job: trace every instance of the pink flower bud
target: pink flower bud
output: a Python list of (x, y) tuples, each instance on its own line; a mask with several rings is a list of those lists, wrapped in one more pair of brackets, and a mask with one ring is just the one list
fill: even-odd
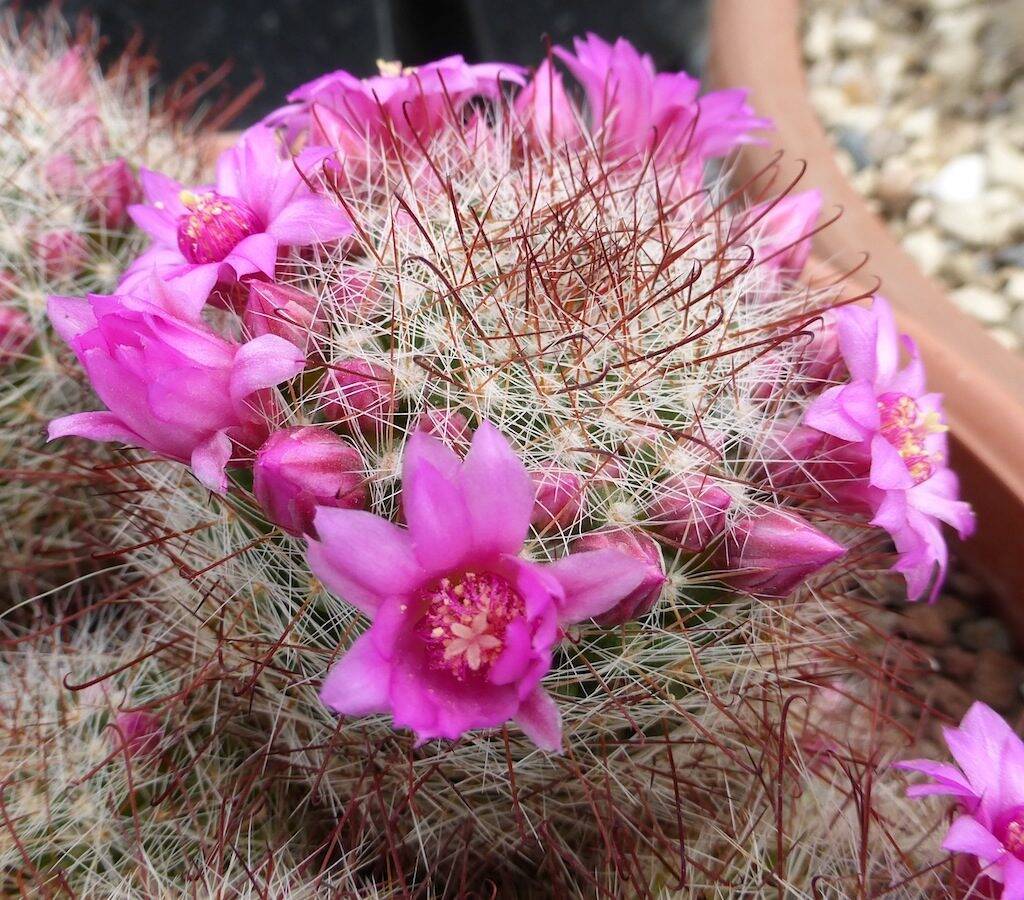
[(834, 315), (827, 310), (820, 320), (816, 320), (808, 324), (807, 329), (813, 333), (803, 355), (804, 375), (809, 379), (826, 382), (835, 380), (839, 377), (842, 364), (842, 359), (837, 328)]
[(786, 596), (800, 583), (812, 574), (844, 554), (845, 548), (795, 514), (774, 510), (742, 519), (730, 530), (722, 552), (723, 562), (730, 568), (748, 570), (729, 578), (732, 584), (751, 593), (769, 596)]
[(43, 269), (50, 277), (70, 277), (79, 274), (82, 270), (88, 257), (88, 249), (84, 236), (70, 229), (62, 228), (42, 232), (35, 238), (35, 251)]
[(578, 474), (570, 470), (549, 465), (530, 473), (536, 491), (531, 523), (537, 530), (542, 532), (557, 528), (567, 528), (580, 516), (584, 502), (584, 483)]
[(608, 626), (618, 625), (630, 620), (642, 617), (652, 609), (659, 598), (666, 579), (661, 551), (656, 541), (641, 530), (631, 529), (609, 529), (592, 532), (584, 535), (572, 543), (569, 552), (579, 552), (610, 549), (619, 551), (645, 563), (646, 573), (641, 583), (627, 596), (607, 612), (596, 618), (597, 623)]
[(764, 460), (764, 467), (767, 478), (772, 487), (777, 489), (807, 483), (809, 479), (808, 466), (814, 462), (826, 436), (812, 427), (788, 425), (778, 427), (768, 435), (760, 451)]
[(178, 197), (189, 212), (179, 217), (177, 229), (177, 241), (179, 249), (187, 261), (194, 264), (205, 264), (222, 261), (246, 238), (263, 230), (257, 214), (241, 199), (220, 194), (214, 191), (205, 191), (199, 194), (185, 190)]
[(802, 270), (811, 252), (812, 234), (822, 209), (822, 196), (819, 190), (812, 190), (790, 195), (753, 207), (748, 214), (750, 221), (757, 221), (753, 228), (762, 235), (759, 256), (770, 266), (798, 273)]
[(383, 293), (378, 283), (369, 272), (355, 266), (342, 264), (339, 269), (338, 276), (339, 281), (332, 290), (339, 316), (347, 321), (362, 321), (381, 311), (384, 300)]
[(314, 426), (281, 429), (272, 434), (258, 452), (254, 466), (254, 493), (268, 518), (287, 532), (296, 536), (307, 534), (316, 537), (313, 522), (317, 506), (357, 509), (365, 507), (367, 498), (364, 463), (358, 451), (328, 429)]
[(70, 48), (49, 64), (43, 74), (44, 93), (52, 104), (70, 104), (84, 99), (91, 92), (90, 73), (90, 65), (85, 48), (78, 46)]
[(249, 292), (243, 315), (243, 322), (252, 336), (257, 337), (266, 334), (275, 334), (310, 353), (316, 350), (317, 338), (326, 334), (327, 326), (320, 312), (317, 298), (290, 285), (255, 280), (249, 283)]
[(433, 408), (428, 408), (418, 417), (415, 430), (429, 434), (440, 439), (450, 445), (468, 444), (471, 438), (471, 431), (468, 421), (464, 415), (459, 412)]
[(332, 364), (321, 385), (324, 397), (325, 414), (331, 420), (348, 422), (365, 431), (372, 431), (389, 423), (395, 412), (396, 402), (394, 380), (391, 374), (381, 366), (358, 358), (348, 358)]
[(136, 757), (153, 753), (159, 747), (163, 732), (161, 722), (153, 715), (144, 711), (117, 712), (114, 722), (114, 741), (117, 749), (126, 749), (129, 757)]
[[(0, 306), (0, 365), (7, 365), (14, 361), (23, 352), (34, 337), (34, 332), (30, 320), (21, 310), (8, 306)], [(3, 289), (2, 280), (4, 276), (0, 271), (0, 299), (3, 299)]]
[(119, 229), (127, 223), (127, 207), (137, 200), (140, 190), (139, 184), (131, 168), (124, 159), (119, 158), (93, 170), (86, 176), (85, 183), (88, 207), (91, 217), (109, 229)]
[(50, 190), (62, 196), (76, 193), (82, 187), (82, 175), (74, 158), (69, 153), (58, 153), (49, 158), (43, 166), (43, 177)]
[(713, 540), (724, 532), (726, 520), (726, 513), (731, 503), (731, 496), (708, 475), (673, 475), (657, 486), (657, 494), (648, 509), (648, 515), (654, 527), (666, 538), (688, 552), (703, 552)]
[(561, 75), (554, 69), (549, 60), (544, 60), (538, 67), (531, 81), (516, 96), (514, 107), (532, 144), (555, 147), (578, 138), (580, 134), (580, 125), (571, 102), (565, 90)]

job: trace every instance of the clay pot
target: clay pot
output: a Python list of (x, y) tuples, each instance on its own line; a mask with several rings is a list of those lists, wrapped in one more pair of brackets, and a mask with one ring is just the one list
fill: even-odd
[(839, 220), (816, 235), (814, 249), (818, 259), (856, 262), (856, 253), (868, 253), (867, 263), (849, 279), (851, 293), (872, 291), (880, 281), (881, 291), (894, 306), (904, 328), (918, 341), (928, 369), (931, 388), (943, 393), (952, 436), (953, 465), (961, 477), (963, 493), (978, 512), (978, 531), (958, 552), (991, 583), (1000, 598), (1004, 616), (1024, 642), (1024, 359), (996, 343), (977, 322), (956, 307), (937, 284), (923, 274), (838, 168), (829, 139), (810, 102), (805, 81), (800, 40), (799, 3), (795, 0), (755, 3), (748, 0), (715, 0), (711, 11), (709, 76), (714, 87), (747, 87), (756, 112), (772, 118), (777, 126), (765, 144), (743, 149), (737, 176), (766, 185), (773, 175), (777, 191), (797, 177), (806, 165), (799, 189), (817, 188), (824, 193), (826, 213), (830, 207), (843, 210)]

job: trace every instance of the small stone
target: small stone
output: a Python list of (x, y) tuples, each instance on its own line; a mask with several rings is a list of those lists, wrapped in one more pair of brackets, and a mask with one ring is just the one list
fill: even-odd
[(878, 31), (876, 23), (869, 18), (858, 16), (845, 16), (835, 23), (833, 32), (835, 43), (841, 51), (848, 52), (866, 49), (873, 47), (877, 41)]
[(920, 696), (940, 711), (956, 720), (960, 719), (975, 699), (969, 691), (949, 678), (938, 674), (927, 674), (913, 679), (913, 687)]
[(996, 139), (989, 144), (986, 151), (987, 169), (993, 182), (1012, 187), (1019, 191), (1024, 192), (1024, 153), (1005, 140), (1001, 139)]
[(994, 292), (980, 287), (967, 286), (953, 291), (950, 296), (960, 308), (987, 324), (1002, 324), (1008, 320), (1011, 308), (1009, 303), (1002, 297)]
[(996, 261), (1001, 265), (1024, 269), (1024, 242), (1003, 247), (998, 250), (996, 254)]
[(1014, 271), (1007, 280), (1005, 286), (1005, 295), (1012, 301), (1019, 303), (1024, 303), (1024, 270)]
[(878, 197), (889, 207), (898, 212), (902, 212), (914, 200), (914, 189), (916, 176), (913, 168), (899, 157), (886, 159), (881, 168), (878, 178), (876, 189)]
[(1004, 624), (996, 618), (990, 617), (983, 617), (962, 623), (958, 629), (957, 636), (960, 644), (969, 649), (978, 651), (987, 650), (993, 650), (1005, 653), (1010, 651), (1012, 644), (1009, 634)]
[(971, 43), (964, 42), (944, 47), (932, 54), (929, 61), (931, 70), (952, 84), (970, 81), (970, 75), (977, 69), (980, 57), (979, 49)]
[(835, 136), (838, 145), (848, 153), (857, 171), (863, 169), (871, 164), (873, 160), (868, 149), (868, 142), (865, 134), (850, 127), (845, 126), (836, 129)]
[(930, 199), (924, 198), (919, 198), (912, 203), (907, 212), (907, 224), (909, 228), (918, 228), (929, 222), (935, 211), (934, 203)]
[(946, 243), (934, 229), (929, 228), (909, 233), (903, 240), (903, 247), (914, 259), (923, 272), (928, 275), (933, 275), (937, 273), (946, 257), (947, 251)]
[(974, 611), (964, 600), (950, 594), (941, 594), (932, 606), (943, 619), (953, 627), (971, 617)]
[(985, 157), (980, 154), (966, 154), (955, 158), (945, 165), (932, 180), (930, 186), (931, 194), (941, 203), (965, 203), (976, 201), (983, 193), (987, 179), (987, 174)]
[(985, 598), (989, 592), (988, 588), (984, 581), (974, 574), (959, 566), (954, 566), (951, 570), (947, 579), (947, 589), (957, 598), (970, 604), (975, 603)]
[(810, 15), (804, 34), (804, 52), (809, 59), (813, 61), (824, 59), (831, 55), (834, 45), (834, 26), (831, 17), (827, 14), (819, 11)]
[(1008, 713), (1018, 704), (1021, 684), (1024, 680), (1024, 667), (1010, 656), (997, 650), (987, 649), (979, 652), (972, 682), (974, 692), (979, 699), (1001, 712)]
[(911, 639), (920, 642), (939, 646), (947, 644), (951, 639), (952, 634), (950, 624), (941, 611), (931, 604), (916, 604), (907, 607), (900, 624), (902, 633)]
[(1024, 338), (1024, 306), (1020, 306), (1012, 313), (1010, 323), (1012, 328), (1020, 335)]
[(955, 679), (969, 679), (976, 669), (977, 661), (976, 654), (955, 645), (940, 648), (935, 652), (943, 673)]
[(1024, 224), (1024, 209), (1013, 192), (1003, 188), (994, 188), (984, 193), (976, 202), (940, 202), (936, 211), (937, 224), (946, 232), (972, 246), (979, 247), (995, 247), (1009, 242)]

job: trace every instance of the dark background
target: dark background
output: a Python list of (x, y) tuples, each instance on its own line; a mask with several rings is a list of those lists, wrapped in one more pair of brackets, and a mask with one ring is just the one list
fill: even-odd
[[(324, 72), (343, 67), (362, 77), (376, 72), (376, 59), (398, 59), (410, 66), (458, 52), (471, 61), (491, 60), (533, 65), (544, 55), (543, 34), (557, 44), (592, 30), (608, 40), (622, 35), (653, 56), (659, 68), (698, 71), (702, 55), (705, 0), (469, 0), (162, 0), (63, 0), (62, 9), (71, 20), (84, 11), (96, 14), (110, 54), (118, 53), (137, 32), (158, 59), (163, 80), (172, 81), (194, 64), (233, 62), (229, 85), (237, 92), (261, 78), (266, 85), (235, 125), (247, 124), (280, 104), (287, 91)], [(49, 1), (22, 0), (21, 7), (30, 10), (50, 5)]]

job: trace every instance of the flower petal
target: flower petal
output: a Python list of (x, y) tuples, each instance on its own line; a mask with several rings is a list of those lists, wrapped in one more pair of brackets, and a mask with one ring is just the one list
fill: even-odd
[(493, 425), (484, 421), (474, 434), (470, 450), (460, 470), (458, 478), (467, 507), (476, 551), (482, 555), (518, 553), (526, 538), (533, 506), (535, 489), (525, 467), (508, 442)]
[(418, 431), (408, 441), (403, 462), (402, 503), (417, 558), (424, 569), (434, 574), (458, 568), (472, 548), (472, 532), (468, 513), (462, 492), (454, 480), (443, 475), (428, 459), (434, 445), (441, 442)]
[(248, 341), (237, 350), (231, 369), (230, 388), (231, 398), (236, 406), (243, 404), (250, 395), (256, 391), (274, 386), (296, 375), (304, 369), (306, 360), (304, 352), (283, 338), (272, 334), (266, 334)]
[(514, 720), (528, 737), (541, 749), (560, 754), (562, 747), (562, 737), (561, 714), (553, 698), (539, 685), (520, 705)]
[(64, 341), (70, 345), (75, 338), (96, 325), (96, 318), (88, 301), (82, 298), (58, 296), (50, 296), (47, 301), (47, 315), (54, 328)]
[(390, 665), (377, 650), (370, 633), (366, 632), (359, 637), (329, 671), (320, 690), (320, 699), (328, 707), (338, 713), (354, 716), (390, 711), (389, 691), (390, 675)]
[(333, 241), (351, 234), (354, 229), (345, 213), (323, 198), (315, 196), (292, 200), (281, 211), (266, 227), (266, 231), (273, 236), (281, 243), (287, 245), (305, 245)]
[(1005, 852), (1001, 843), (987, 828), (971, 816), (965, 815), (959, 817), (953, 822), (942, 843), (943, 849), (953, 852), (962, 852), (972, 854), (987, 862), (992, 862)]
[(144, 440), (113, 413), (106, 411), (96, 411), (73, 414), (50, 421), (48, 428), (48, 441), (67, 436), (75, 436), (103, 442), (120, 442), (131, 445), (144, 445)]
[(308, 539), (307, 559), (313, 571), (334, 594), (372, 616), (385, 598), (411, 594), (428, 577), (417, 562), (408, 532), (386, 520), (363, 511), (318, 507), (314, 521), (319, 540)]
[(547, 573), (554, 576), (564, 589), (565, 597), (559, 607), (559, 622), (574, 623), (590, 619), (605, 612), (625, 597), (642, 582), (647, 572), (644, 561), (610, 548), (571, 554), (544, 567)]
[(196, 446), (191, 455), (191, 467), (197, 478), (204, 486), (218, 494), (225, 494), (228, 486), (225, 469), (232, 452), (232, 442), (224, 430), (217, 432), (207, 440)]

